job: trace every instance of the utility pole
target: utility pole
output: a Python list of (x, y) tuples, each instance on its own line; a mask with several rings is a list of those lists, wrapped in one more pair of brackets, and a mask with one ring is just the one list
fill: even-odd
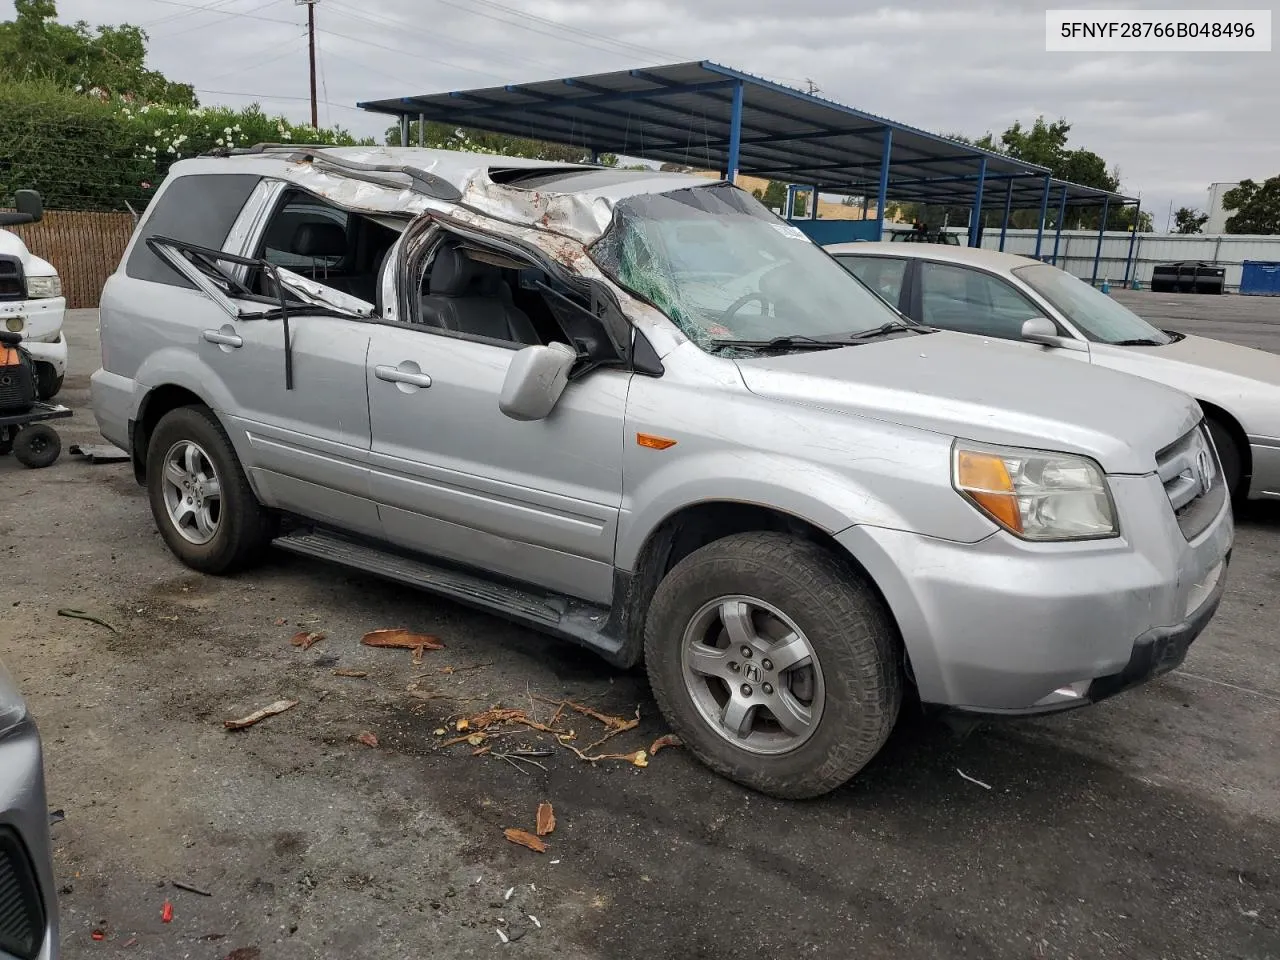
[(309, 49), (309, 68), (311, 123), (313, 129), (318, 128), (317, 91), (316, 80), (315, 15), (315, 6), (318, 0), (295, 0), (295, 5), (307, 5), (307, 18)]

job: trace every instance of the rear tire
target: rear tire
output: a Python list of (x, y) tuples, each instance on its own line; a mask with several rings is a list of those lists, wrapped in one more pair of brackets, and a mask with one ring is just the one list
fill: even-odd
[(819, 797), (846, 782), (876, 755), (894, 727), (902, 699), (899, 637), (876, 592), (859, 572), (819, 545), (780, 533), (758, 532), (729, 536), (695, 551), (675, 566), (659, 584), (646, 618), (645, 655), (651, 686), (662, 713), (692, 753), (715, 772), (746, 786), (781, 799)]
[(36, 388), (38, 399), (42, 401), (48, 401), (59, 393), (63, 385), (64, 375), (58, 374), (53, 364), (38, 361), (35, 365), (36, 379)]
[(1241, 489), (1242, 458), (1241, 453), (1231, 431), (1215, 418), (1209, 417), (1207, 421), (1208, 429), (1217, 450), (1229, 496), (1232, 500), (1238, 502), (1244, 500), (1248, 492)]
[(29, 468), (36, 469), (46, 468), (56, 462), (61, 452), (61, 439), (56, 430), (47, 424), (35, 423), (25, 426), (19, 430), (13, 442), (13, 454), (20, 463)]
[(172, 552), (188, 567), (210, 574), (227, 574), (251, 565), (263, 552), (274, 534), (273, 516), (256, 499), (230, 441), (214, 414), (203, 406), (177, 407), (162, 417), (151, 434), (147, 452), (147, 494), (157, 527)]

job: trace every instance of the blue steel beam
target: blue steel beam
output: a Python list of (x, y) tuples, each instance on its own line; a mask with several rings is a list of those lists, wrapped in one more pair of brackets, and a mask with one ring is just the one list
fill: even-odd
[(974, 199), (972, 203), (968, 241), (970, 247), (978, 247), (982, 223), (982, 207), (984, 187), (986, 175), (987, 160), (986, 156), (981, 156)]
[(1039, 217), (1036, 242), (1035, 246), (1034, 255), (1036, 259), (1040, 258), (1042, 245), (1045, 219), (1047, 212), (1051, 176), (1047, 175), (1044, 178), (1043, 190), (1039, 212)]
[(1131, 270), (1133, 262), (1135, 244), (1141, 219), (1141, 202), (1139, 198), (1135, 206), (1134, 221), (1126, 263), (1124, 282), (1125, 287), (1129, 286)]
[(1068, 188), (1064, 183), (1058, 213), (1052, 259), (1053, 265), (1057, 266), (1059, 247), (1065, 216)]
[(1108, 212), (1108, 199), (1104, 198), (1102, 209), (1097, 243), (1096, 247), (1092, 273), (1091, 284), (1096, 284), (1100, 258), (1101, 248), (1104, 238)]
[(883, 142), (880, 171), (877, 195), (877, 240), (883, 239), (884, 222), (888, 183), (892, 157), (892, 150), (893, 128), (886, 125), (883, 132)]
[(1014, 180), (1010, 179), (1007, 184), (999, 244), (998, 249), (1003, 252), (1005, 245), (1008, 226), (1011, 211), (1012, 203)]
[(727, 178), (731, 184), (735, 180), (739, 162), (740, 139), (741, 133), (744, 92), (744, 85), (740, 80), (735, 87), (733, 93), (732, 110), (730, 124), (730, 141), (728, 150), (727, 171)]
[[(735, 81), (728, 80), (668, 87), (655, 90), (631, 91), (608, 91), (604, 88), (565, 78), (565, 85), (595, 91), (591, 96), (518, 105), (504, 104), (469, 112), (469, 116), (483, 116), (507, 113), (517, 110), (521, 113), (538, 113), (554, 107), (592, 107), (602, 104), (642, 100), (646, 101), (659, 99), (663, 97), (735, 87)], [(415, 105), (422, 110), (435, 110), (435, 105), (421, 102), (419, 98), (407, 97), (402, 100), (407, 105)]]

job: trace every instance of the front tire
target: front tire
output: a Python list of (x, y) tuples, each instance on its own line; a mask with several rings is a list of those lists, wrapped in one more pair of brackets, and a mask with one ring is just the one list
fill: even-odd
[(1237, 502), (1244, 500), (1248, 491), (1241, 490), (1242, 457), (1231, 431), (1224, 425), (1214, 418), (1207, 418), (1208, 429), (1218, 453), (1229, 497)]
[(646, 667), (659, 708), (692, 753), (712, 770), (743, 785), (782, 799), (804, 799), (827, 793), (846, 782), (873, 758), (891, 733), (902, 699), (899, 639), (880, 598), (859, 572), (819, 545), (784, 534), (759, 532), (730, 536), (699, 549), (678, 563), (658, 586), (647, 616), (645, 635)]
[(262, 554), (272, 536), (272, 516), (256, 499), (226, 433), (212, 412), (204, 407), (191, 406), (174, 409), (162, 417), (152, 433), (147, 452), (147, 494), (157, 527), (172, 552), (188, 567), (210, 574), (227, 574), (248, 566)]
[(36, 384), (36, 390), (39, 401), (48, 401), (59, 393), (63, 385), (64, 375), (58, 373), (53, 365), (45, 362), (39, 362), (35, 364)]

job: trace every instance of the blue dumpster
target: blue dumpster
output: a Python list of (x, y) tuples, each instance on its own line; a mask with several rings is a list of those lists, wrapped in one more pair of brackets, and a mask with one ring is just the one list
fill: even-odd
[(1242, 265), (1242, 275), (1239, 293), (1245, 295), (1280, 296), (1280, 262), (1245, 260)]

